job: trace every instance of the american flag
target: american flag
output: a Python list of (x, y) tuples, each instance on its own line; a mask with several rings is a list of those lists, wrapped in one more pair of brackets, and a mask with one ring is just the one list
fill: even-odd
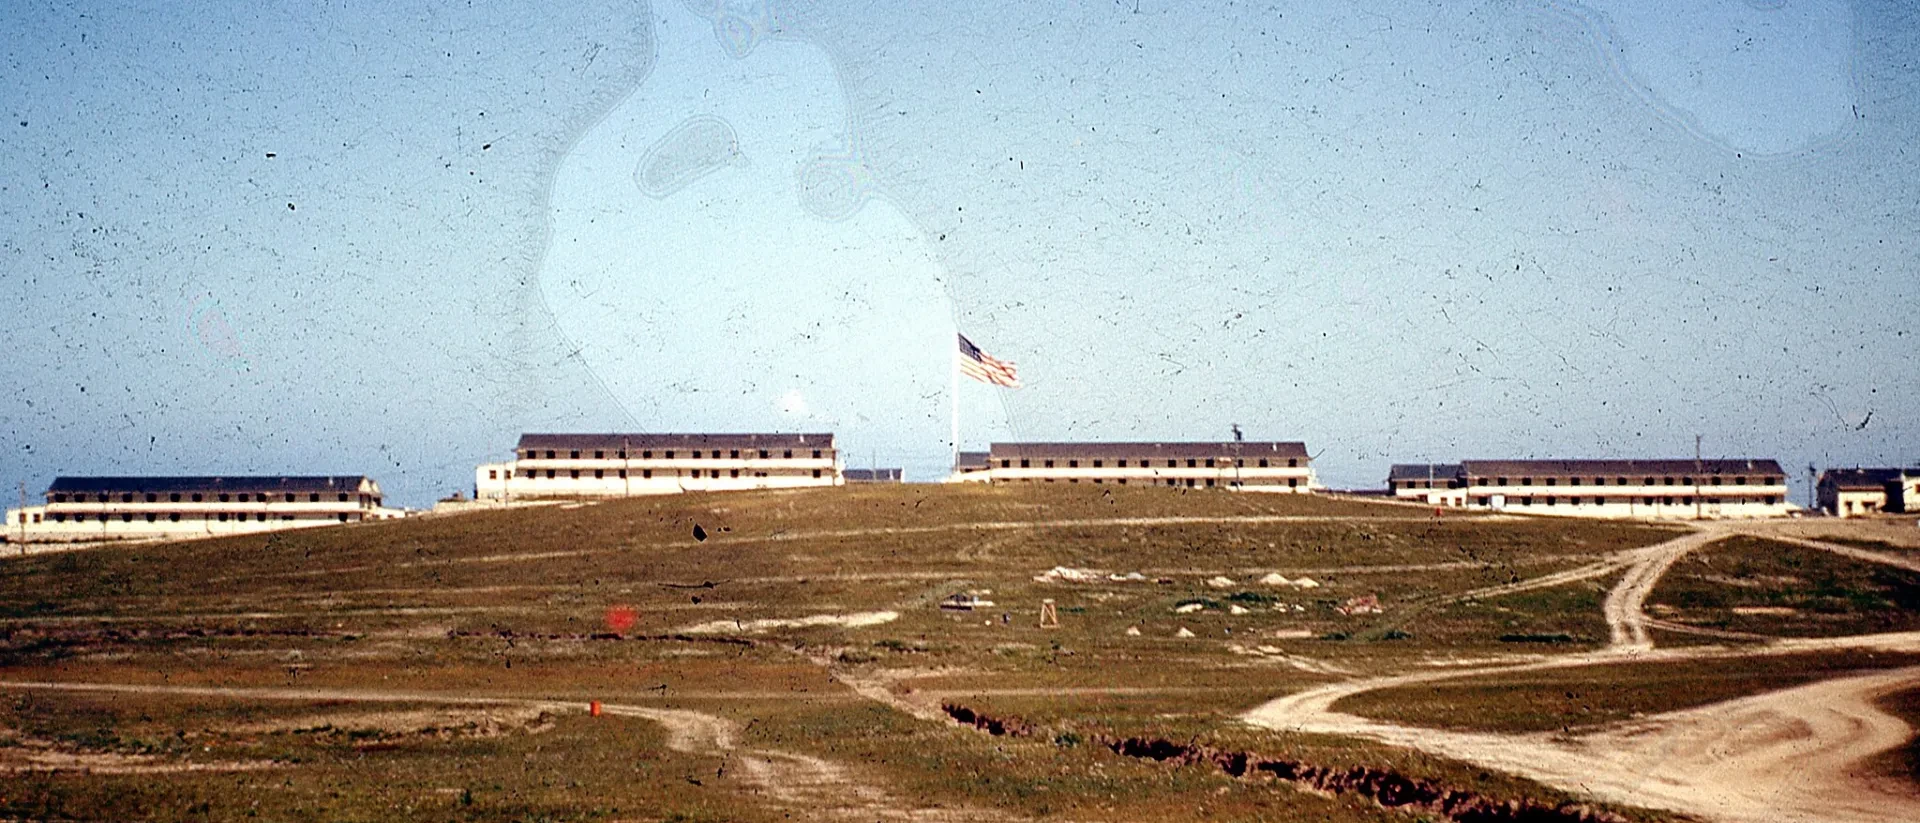
[(1014, 363), (1000, 360), (985, 353), (963, 335), (958, 335), (959, 357), (959, 367), (961, 372), (972, 378), (989, 384), (1012, 388), (1017, 388), (1021, 386)]

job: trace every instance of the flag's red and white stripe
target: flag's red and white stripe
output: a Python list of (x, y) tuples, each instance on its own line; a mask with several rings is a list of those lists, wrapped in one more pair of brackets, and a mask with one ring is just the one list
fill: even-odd
[(959, 356), (958, 361), (961, 372), (972, 378), (989, 384), (1013, 388), (1020, 387), (1015, 364), (1008, 361), (1003, 361), (986, 354), (963, 335), (958, 335)]

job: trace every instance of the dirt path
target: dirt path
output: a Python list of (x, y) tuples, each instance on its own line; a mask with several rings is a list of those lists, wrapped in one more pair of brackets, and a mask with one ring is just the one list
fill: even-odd
[[(718, 777), (736, 779), (747, 792), (778, 808), (806, 812), (808, 817), (960, 823), (964, 821), (996, 821), (1012, 819), (1006, 812), (922, 807), (892, 798), (881, 788), (858, 778), (847, 768), (823, 759), (789, 751), (745, 747), (738, 741), (742, 730), (733, 722), (719, 716), (688, 710), (624, 704), (603, 704), (602, 711), (609, 716), (641, 718), (661, 725), (667, 732), (667, 747), (682, 753), (722, 758)], [(0, 681), (0, 690), (39, 690), (154, 695), (177, 695), (236, 699), (376, 703), (419, 703), (458, 706), (513, 706), (555, 713), (580, 713), (588, 708), (580, 702), (496, 696), (464, 696), (430, 692), (303, 688), (244, 688), (46, 681)]]
[(1673, 564), (1688, 553), (1729, 535), (1724, 529), (1706, 527), (1701, 530), (1658, 545), (1634, 551), (1638, 556), (1618, 585), (1610, 591), (1603, 605), (1603, 613), (1610, 630), (1610, 644), (1614, 649), (1629, 652), (1649, 650), (1654, 647), (1649, 632), (1649, 618), (1644, 612), (1645, 601), (1659, 580)]

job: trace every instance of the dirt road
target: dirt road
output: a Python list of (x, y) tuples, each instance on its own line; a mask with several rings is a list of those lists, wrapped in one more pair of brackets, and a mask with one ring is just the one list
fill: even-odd
[[(1479, 764), (1608, 801), (1676, 811), (1726, 823), (1774, 823), (1784, 821), (1863, 823), (1920, 820), (1920, 793), (1889, 794), (1852, 772), (1860, 760), (1907, 742), (1914, 730), (1872, 705), (1875, 697), (1920, 683), (1920, 666), (1852, 676), (1651, 717), (1576, 737), (1541, 734), (1512, 735), (1438, 730), (1383, 723), (1331, 710), (1342, 697), (1381, 689), (1472, 676), (1612, 663), (1781, 654), (1828, 649), (1920, 650), (1920, 633), (1775, 641), (1760, 647), (1655, 649), (1648, 629), (1656, 624), (1643, 613), (1644, 602), (1667, 569), (1689, 552), (1745, 529), (1715, 524), (1672, 541), (1631, 552), (1632, 564), (1604, 603), (1612, 641), (1607, 649), (1534, 661), (1377, 677), (1331, 684), (1275, 699), (1242, 716), (1248, 723), (1274, 729), (1360, 736)], [(1876, 561), (1881, 553), (1852, 550), (1843, 553)]]

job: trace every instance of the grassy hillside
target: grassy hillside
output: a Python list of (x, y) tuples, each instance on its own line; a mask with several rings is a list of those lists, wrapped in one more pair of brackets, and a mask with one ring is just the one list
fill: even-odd
[[(24, 818), (590, 820), (673, 819), (774, 820), (796, 809), (886, 815), (945, 808), (957, 816), (1135, 820), (1203, 807), (1224, 818), (1405, 819), (1365, 799), (1274, 790), (1197, 767), (1173, 768), (1119, 757), (1083, 742), (1099, 734), (1176, 734), (1294, 753), (1325, 764), (1384, 767), (1500, 796), (1564, 799), (1558, 792), (1459, 764), (1345, 740), (1257, 732), (1232, 722), (1232, 715), (1275, 695), (1352, 674), (1391, 670), (1433, 657), (1584, 648), (1606, 639), (1596, 613), (1607, 579), (1504, 597), (1455, 600), (1462, 592), (1580, 566), (1605, 553), (1664, 541), (1671, 527), (1472, 516), (1345, 499), (1086, 487), (907, 486), (681, 496), (492, 512), (153, 546), (117, 547), (0, 561), (0, 680), (145, 685), (155, 692), (98, 692), (0, 687), (0, 768), (16, 772), (0, 798), (0, 816)], [(1067, 737), (1011, 740), (907, 714), (944, 696), (1058, 725)], [(631, 715), (586, 716), (590, 700), (726, 725), (730, 738), (708, 744)], [(1055, 566), (1095, 573), (1094, 583), (1034, 579)], [(970, 612), (938, 608), (956, 592), (995, 603)], [(1259, 583), (1267, 573), (1314, 580), (1311, 589)], [(1061, 627), (1036, 625), (1042, 599), (1055, 600)], [(870, 625), (833, 625), (826, 617), (864, 614)], [(54, 766), (92, 757), (91, 775)]]

